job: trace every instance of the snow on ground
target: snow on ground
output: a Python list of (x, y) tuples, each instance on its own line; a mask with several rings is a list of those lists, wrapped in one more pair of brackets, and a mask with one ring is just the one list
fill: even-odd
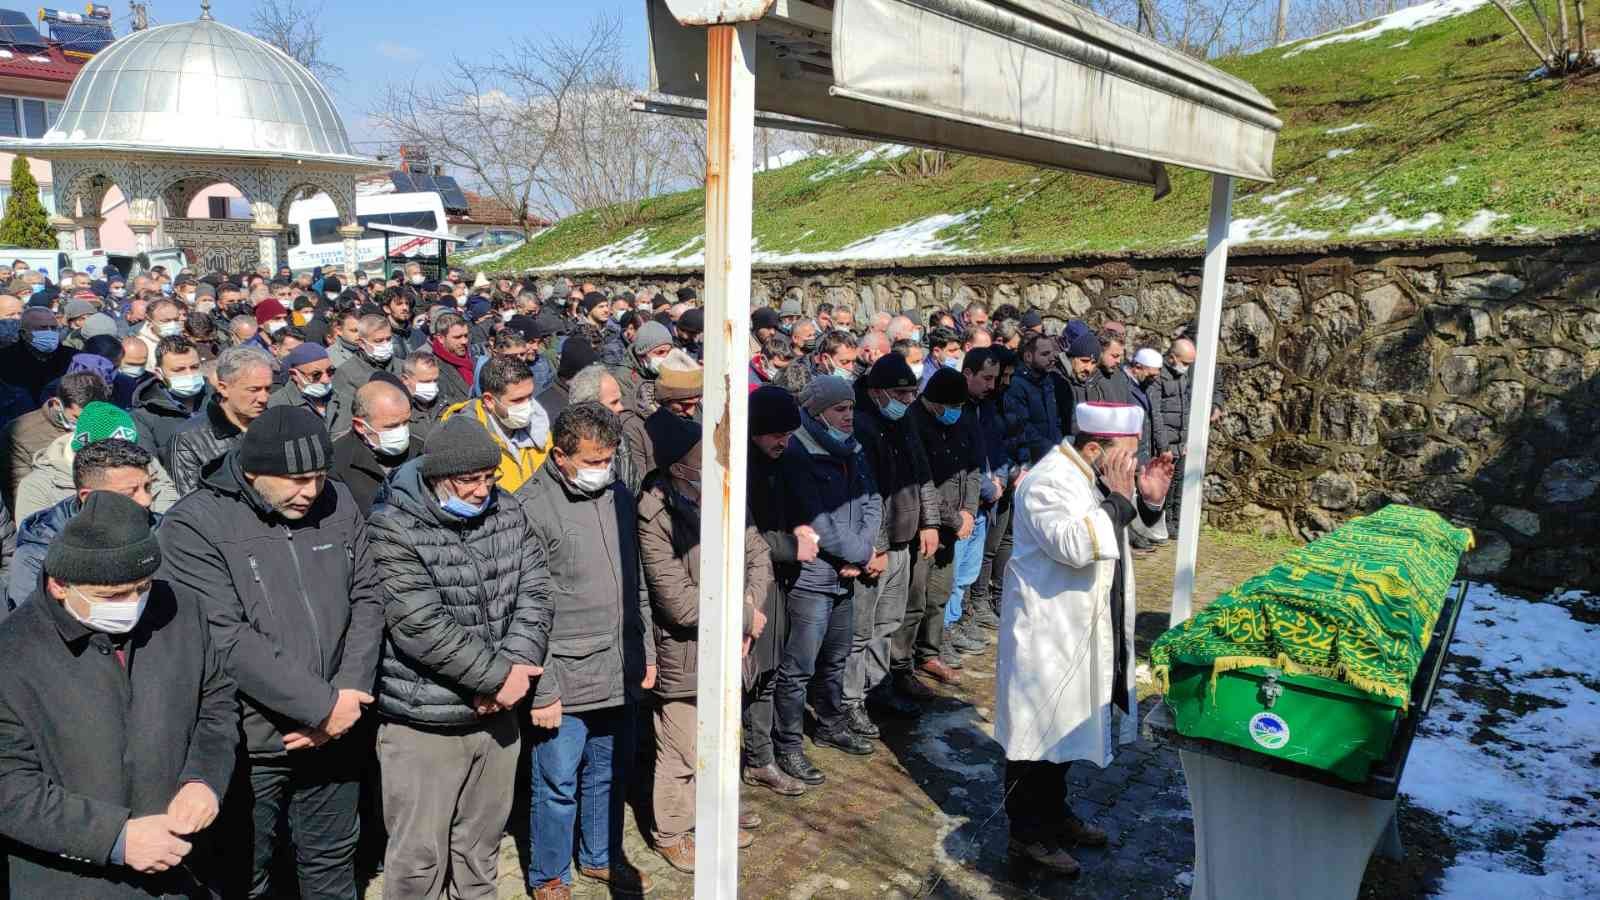
[(875, 161), (893, 159), (911, 151), (909, 147), (891, 144), (880, 144), (848, 159), (839, 161), (820, 170), (810, 176), (809, 180), (814, 182), (821, 181), (847, 173), (863, 167)]
[(1304, 188), (1296, 187), (1294, 188), (1289, 188), (1277, 193), (1263, 195), (1258, 198), (1261, 203), (1268, 206), (1279, 207), (1290, 198), (1303, 192)]
[(813, 151), (805, 149), (796, 148), (776, 154), (767, 158), (763, 167), (758, 167), (758, 170), (767, 171), (784, 167), (801, 161), (814, 155)]
[(1333, 44), (1368, 40), (1392, 31), (1413, 31), (1453, 17), (1472, 12), (1488, 4), (1490, 0), (1430, 0), (1338, 31), (1315, 37), (1288, 50), (1282, 58), (1289, 58), (1304, 52)]
[(1600, 773), (1592, 763), (1600, 738), (1600, 686), (1594, 675), (1595, 648), (1600, 645), (1600, 627), (1579, 621), (1562, 605), (1581, 602), (1577, 591), (1532, 602), (1503, 594), (1488, 585), (1473, 585), (1435, 701), (1420, 729), (1400, 787), (1412, 803), (1443, 817), (1459, 853), (1442, 876), (1438, 896), (1451, 900), (1525, 898), (1589, 898), (1600, 896), (1600, 868), (1594, 865), (1600, 849)]
[(1352, 148), (1337, 148), (1328, 151), (1326, 155), (1327, 159), (1332, 160), (1358, 152)]
[(1386, 207), (1367, 219), (1349, 228), (1347, 233), (1353, 236), (1368, 236), (1426, 231), (1435, 228), (1443, 222), (1443, 218), (1439, 213), (1429, 212), (1413, 220), (1400, 219), (1391, 214)]
[(461, 262), (469, 266), (475, 266), (494, 261), (524, 246), (525, 241), (518, 240), (506, 245), (488, 251), (465, 257)]
[(1350, 203), (1351, 199), (1348, 195), (1338, 194), (1328, 194), (1320, 197), (1308, 205), (1307, 209), (1318, 211), (1333, 211), (1342, 209)]
[(1369, 123), (1353, 123), (1348, 125), (1338, 127), (1326, 130), (1324, 134), (1333, 135), (1344, 134), (1366, 128), (1371, 127)]
[(1486, 209), (1480, 209), (1457, 229), (1459, 233), (1471, 237), (1481, 237), (1490, 233), (1495, 223), (1509, 217), (1505, 214), (1499, 213)]

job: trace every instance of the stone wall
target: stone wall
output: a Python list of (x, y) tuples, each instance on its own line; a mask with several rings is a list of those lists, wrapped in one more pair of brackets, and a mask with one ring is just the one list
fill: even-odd
[[(1600, 235), (1556, 241), (1445, 246), (1414, 243), (1328, 247), (1316, 253), (1234, 255), (1229, 268), (1219, 364), (1223, 417), (1215, 428), (1205, 488), (1207, 518), (1217, 526), (1315, 537), (1346, 518), (1397, 500), (1425, 506), (1476, 530), (1478, 547), (1468, 561), (1474, 573), (1532, 585), (1600, 588), (1600, 284)], [(1080, 260), (959, 260), (899, 267), (757, 270), (754, 291), (758, 303), (799, 296), (810, 311), (818, 302), (849, 303), (860, 313), (941, 307), (974, 299), (1039, 308), (1055, 327), (1069, 317), (1128, 322), (1133, 346), (1166, 347), (1166, 336), (1195, 317), (1200, 279), (1199, 258), (1124, 257)], [(698, 273), (664, 272), (647, 276), (569, 272), (597, 281), (700, 285)]]

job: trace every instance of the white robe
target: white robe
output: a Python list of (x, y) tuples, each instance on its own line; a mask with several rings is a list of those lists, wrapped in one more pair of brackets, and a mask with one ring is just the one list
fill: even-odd
[(1005, 575), (999, 637), (995, 735), (1011, 760), (1090, 761), (1104, 768), (1112, 759), (1117, 745), (1137, 739), (1137, 715), (1126, 715), (1113, 705), (1115, 639), (1125, 641), (1127, 708), (1136, 712), (1134, 665), (1135, 586), (1132, 564), (1126, 564), (1123, 583), (1125, 609), (1123, 634), (1115, 635), (1109, 599), (1117, 559), (1132, 560), (1125, 533), (1119, 545), (1111, 517), (1100, 507), (1106, 496), (1099, 491), (1090, 465), (1066, 442), (1024, 477), (1015, 494), (1013, 552)]

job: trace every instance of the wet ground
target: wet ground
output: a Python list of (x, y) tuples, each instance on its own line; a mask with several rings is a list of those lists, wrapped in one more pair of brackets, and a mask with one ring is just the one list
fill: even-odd
[[(991, 651), (967, 659), (961, 686), (947, 690), (916, 719), (886, 721), (876, 754), (860, 758), (808, 745), (807, 751), (827, 775), (827, 783), (794, 800), (750, 788), (745, 801), (766, 820), (741, 858), (741, 896), (755, 898), (915, 897), (962, 898), (1154, 898), (1187, 896), (1194, 846), (1183, 773), (1174, 749), (1145, 741), (1124, 749), (1106, 770), (1083, 764), (1074, 769), (1072, 803), (1079, 815), (1111, 833), (1109, 847), (1075, 852), (1084, 869), (1076, 879), (1055, 878), (1008, 861), (1006, 818), (1000, 810), (1002, 749), (991, 737), (994, 669)], [(1408, 858), (1401, 863), (1375, 863), (1362, 894), (1370, 898), (1418, 897), (1452, 851), (1436, 819), (1420, 810), (1401, 813)], [(1203, 536), (1197, 599), (1204, 602), (1270, 562), (1284, 547), (1273, 542), (1209, 533)], [(1173, 563), (1170, 547), (1138, 561), (1140, 652), (1165, 628)], [(630, 809), (626, 843), (629, 858), (656, 881), (655, 898), (692, 897), (692, 877), (675, 872), (645, 844)], [(502, 848), (500, 898), (525, 896), (519, 844), (508, 837)], [(577, 880), (574, 895), (585, 898), (606, 896), (602, 885)], [(367, 896), (378, 897), (382, 878), (370, 884)], [(649, 784), (646, 772), (635, 781)]]

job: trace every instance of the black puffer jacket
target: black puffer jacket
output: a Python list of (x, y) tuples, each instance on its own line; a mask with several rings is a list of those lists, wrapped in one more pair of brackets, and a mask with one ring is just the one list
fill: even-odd
[(377, 712), (390, 719), (427, 727), (468, 727), (480, 721), (471, 703), (476, 695), (494, 695), (505, 682), (513, 663), (544, 665), (552, 618), (551, 582), (543, 544), (536, 539), (521, 503), (496, 487), (492, 508), (471, 521), (444, 511), (422, 477), (419, 458), (394, 471), (370, 516), (371, 541), (379, 569), (383, 574), (382, 593), (387, 624), (377, 694)]
[(926, 453), (917, 430), (904, 415), (899, 421), (889, 420), (868, 393), (864, 381), (857, 381), (853, 433), (867, 459), (884, 504), (883, 523), (874, 549), (883, 550), (915, 540), (919, 528), (938, 528), (941, 500), (933, 484)]
[(162, 548), (164, 570), (178, 596), (203, 608), (225, 669), (239, 687), (247, 751), (253, 755), (269, 756), (285, 754), (282, 734), (318, 726), (332, 710), (339, 690), (373, 691), (383, 621), (379, 597), (380, 571), (374, 563), (362, 514), (345, 486), (330, 481), (302, 519), (284, 520), (246, 480), (232, 452), (205, 467), (200, 488), (172, 507), (156, 533)]
[(208, 384), (204, 385), (201, 392), (192, 398), (183, 398), (173, 395), (162, 380), (154, 379), (143, 383), (134, 391), (130, 413), (137, 426), (139, 434), (138, 444), (154, 455), (169, 473), (174, 471), (170, 454), (172, 437), (186, 428), (198, 412), (208, 405), (215, 390)]
[(243, 431), (236, 427), (224, 414), (218, 396), (213, 395), (185, 429), (173, 435), (167, 454), (172, 463), (168, 470), (172, 477), (179, 497), (185, 497), (194, 492), (200, 483), (202, 469), (209, 463), (235, 448), (242, 441)]

